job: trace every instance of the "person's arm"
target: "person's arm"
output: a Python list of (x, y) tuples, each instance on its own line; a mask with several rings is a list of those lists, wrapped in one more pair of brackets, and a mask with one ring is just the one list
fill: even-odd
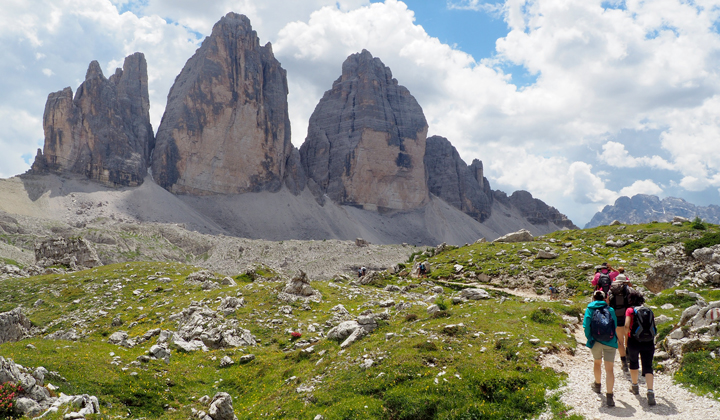
[(586, 308), (586, 310), (583, 322), (584, 331), (586, 339), (588, 344), (591, 342), (592, 338), (590, 328), (592, 310), (590, 308)]
[(634, 314), (634, 310), (631, 306), (631, 308), (627, 308), (625, 318), (625, 323), (624, 334), (629, 337), (629, 333), (632, 326)]
[(591, 282), (592, 286), (597, 287), (597, 283), (599, 279), (600, 274), (598, 271), (594, 276), (593, 280)]

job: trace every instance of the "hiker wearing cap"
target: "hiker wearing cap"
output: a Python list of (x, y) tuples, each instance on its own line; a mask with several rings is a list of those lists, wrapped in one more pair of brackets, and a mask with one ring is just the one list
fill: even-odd
[(583, 323), (585, 335), (587, 339), (586, 346), (590, 348), (594, 361), (594, 382), (591, 388), (597, 393), (601, 393), (602, 360), (604, 360), (606, 376), (606, 389), (607, 407), (615, 407), (613, 396), (614, 379), (613, 364), (618, 343), (616, 331), (617, 319), (614, 310), (608, 305), (605, 293), (601, 290), (596, 290), (593, 295), (593, 300), (586, 309)]
[(592, 281), (592, 284), (595, 288), (595, 290), (601, 290), (605, 293), (606, 297), (609, 293), (610, 288), (616, 276), (619, 274), (617, 270), (613, 269), (606, 261), (599, 266), (596, 267), (596, 273)]
[(629, 294), (634, 291), (630, 288), (630, 284), (623, 267), (618, 267), (618, 274), (612, 283), (608, 297), (608, 305), (614, 309), (617, 319), (617, 327), (616, 332), (618, 340), (618, 351), (620, 355), (621, 364), (623, 372), (628, 372), (628, 366), (626, 354), (627, 338), (625, 331), (625, 314), (626, 310), (629, 306)]

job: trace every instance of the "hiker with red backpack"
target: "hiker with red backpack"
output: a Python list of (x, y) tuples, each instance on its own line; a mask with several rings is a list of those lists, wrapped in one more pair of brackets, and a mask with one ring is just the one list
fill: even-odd
[(595, 288), (595, 290), (603, 290), (603, 291), (607, 297), (608, 294), (613, 281), (618, 276), (619, 272), (611, 267), (606, 261), (599, 266), (596, 267), (596, 273), (592, 281), (592, 284)]
[(654, 389), (653, 360), (655, 349), (654, 339), (657, 332), (654, 319), (654, 314), (651, 309), (643, 305), (645, 301), (644, 296), (637, 294), (632, 294), (629, 298), (630, 307), (626, 309), (625, 320), (625, 328), (627, 332), (627, 351), (631, 380), (631, 393), (639, 396), (638, 373), (640, 365), (639, 360), (642, 360), (642, 374), (646, 379), (648, 405), (652, 406), (656, 405)]
[(602, 360), (604, 361), (606, 376), (606, 399), (608, 407), (615, 407), (613, 396), (614, 378), (613, 366), (616, 350), (618, 346), (617, 333), (616, 335), (617, 320), (615, 312), (608, 304), (606, 294), (601, 290), (596, 290), (593, 295), (593, 301), (587, 306), (583, 322), (585, 335), (587, 339), (586, 346), (590, 348), (594, 359), (594, 382), (591, 386), (596, 393), (601, 393)]

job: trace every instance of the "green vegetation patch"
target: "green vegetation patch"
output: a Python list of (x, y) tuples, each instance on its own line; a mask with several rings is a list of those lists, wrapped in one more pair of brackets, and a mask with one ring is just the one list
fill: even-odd
[(684, 248), (685, 252), (689, 257), (697, 249), (708, 247), (715, 245), (720, 244), (720, 232), (705, 233), (701, 238), (688, 240), (684, 244)]
[[(691, 385), (694, 392), (701, 394), (711, 393), (716, 398), (720, 397), (720, 357), (717, 357), (717, 353), (720, 348), (720, 341), (714, 339), (714, 341), (689, 348), (690, 352), (684, 354), (680, 368), (675, 375), (675, 380), (686, 385)], [(716, 356), (714, 358), (710, 356), (711, 352), (715, 352)]]

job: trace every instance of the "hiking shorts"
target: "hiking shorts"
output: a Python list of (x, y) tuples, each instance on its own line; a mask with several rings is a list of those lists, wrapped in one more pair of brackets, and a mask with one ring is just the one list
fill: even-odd
[(616, 327), (620, 328), (624, 328), (625, 324), (625, 316), (623, 315), (617, 315), (620, 310), (616, 310), (617, 323)]
[(599, 342), (595, 342), (591, 350), (594, 360), (603, 360), (607, 362), (614, 362), (615, 356), (617, 349), (606, 345)]
[(629, 364), (629, 369), (636, 370), (640, 368), (640, 360), (642, 363), (642, 376), (649, 374), (653, 374), (653, 366), (652, 366), (655, 348), (654, 342), (641, 342), (629, 337), (627, 347), (627, 356)]

